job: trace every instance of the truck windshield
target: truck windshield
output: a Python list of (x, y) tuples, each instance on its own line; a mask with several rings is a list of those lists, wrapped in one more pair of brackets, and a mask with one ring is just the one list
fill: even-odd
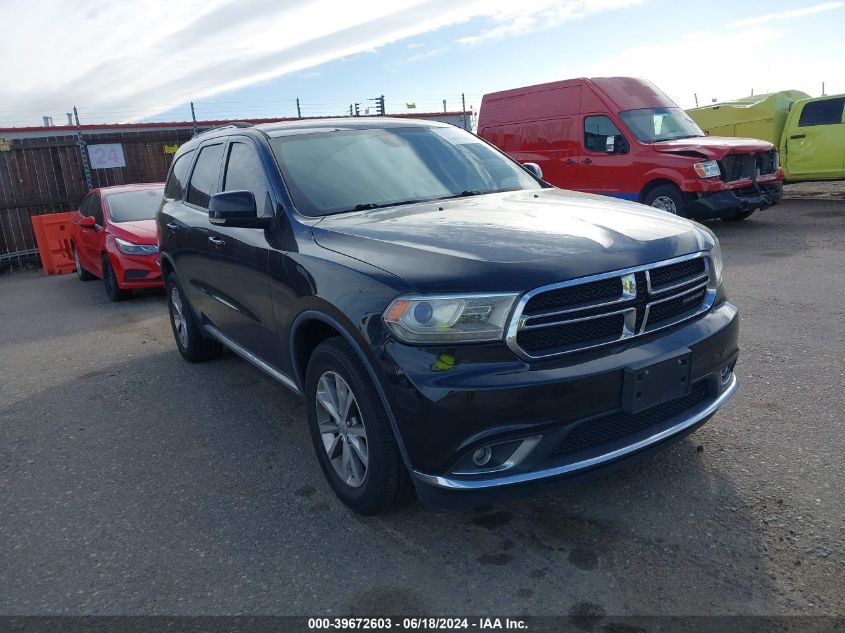
[(455, 127), (414, 126), (365, 129), (302, 132), (271, 138), (270, 143), (297, 209), (305, 215), (320, 216), (357, 210), (393, 206), (408, 203), (515, 190), (539, 189), (543, 186), (521, 167), (470, 133)]
[(620, 112), (620, 117), (641, 142), (653, 142), (684, 138), (701, 137), (704, 133), (692, 119), (680, 108), (667, 108), (648, 108), (631, 110)]

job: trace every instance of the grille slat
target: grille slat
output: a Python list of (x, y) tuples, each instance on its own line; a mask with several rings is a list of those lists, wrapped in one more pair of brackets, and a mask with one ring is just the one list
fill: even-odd
[(706, 270), (703, 257), (685, 261), (665, 266), (658, 267), (650, 270), (649, 274), (651, 281), (652, 290), (656, 292), (660, 291), (661, 287), (674, 285), (682, 282), (686, 280), (701, 276)]
[(543, 312), (547, 310), (561, 309), (577, 305), (606, 300), (611, 300), (622, 296), (622, 284), (620, 276), (597, 281), (560, 288), (537, 295), (530, 300), (526, 305), (523, 312), (526, 316)]
[(555, 349), (579, 343), (588, 344), (592, 342), (608, 339), (619, 339), (623, 330), (624, 317), (621, 313), (605, 317), (566, 323), (559, 325), (534, 329), (527, 329), (520, 332), (517, 338), (518, 344), (527, 351), (534, 351)]
[(641, 432), (681, 414), (702, 402), (708, 397), (707, 383), (703, 380), (694, 383), (689, 394), (650, 408), (635, 414), (629, 414), (619, 411), (583, 422), (566, 434), (550, 456), (556, 458), (603, 446)]
[(720, 179), (725, 182), (731, 182), (746, 179), (753, 179), (758, 175), (770, 175), (775, 173), (777, 169), (777, 155), (774, 149), (766, 152), (727, 155), (719, 161), (721, 175)]
[(705, 254), (697, 255), (607, 274), (545, 287), (530, 292), (517, 309), (509, 329), (508, 344), (515, 352), (531, 359), (550, 357), (620, 341), (679, 323), (704, 312), (712, 303), (715, 294), (708, 290), (709, 268)]

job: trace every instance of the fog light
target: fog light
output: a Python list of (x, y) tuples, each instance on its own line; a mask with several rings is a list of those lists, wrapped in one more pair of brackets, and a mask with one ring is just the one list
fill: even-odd
[(489, 463), (492, 456), (492, 449), (488, 446), (481, 448), (476, 450), (473, 454), (473, 462), (479, 466), (483, 466)]

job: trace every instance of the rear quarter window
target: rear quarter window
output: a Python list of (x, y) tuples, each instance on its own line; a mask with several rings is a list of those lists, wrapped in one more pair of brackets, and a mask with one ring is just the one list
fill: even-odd
[(194, 149), (183, 154), (176, 159), (167, 178), (164, 194), (165, 198), (182, 200), (191, 161), (194, 154)]

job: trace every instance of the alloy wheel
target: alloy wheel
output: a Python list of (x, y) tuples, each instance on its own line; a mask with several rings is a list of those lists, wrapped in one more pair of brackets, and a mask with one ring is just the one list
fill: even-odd
[(316, 395), (317, 422), (322, 441), (329, 460), (340, 479), (349, 486), (355, 488), (359, 487), (364, 483), (367, 474), (369, 455), (366, 431), (361, 412), (354, 394), (348, 383), (336, 372), (328, 371), (321, 376), (317, 384)]
[(170, 299), (172, 319), (178, 340), (184, 350), (188, 348), (188, 338), (187, 325), (185, 319), (183, 303), (178, 288), (174, 286), (171, 291)]
[(82, 272), (81, 262), (79, 258), (77, 249), (73, 247), (72, 251), (77, 275), (81, 278), (83, 273)]

